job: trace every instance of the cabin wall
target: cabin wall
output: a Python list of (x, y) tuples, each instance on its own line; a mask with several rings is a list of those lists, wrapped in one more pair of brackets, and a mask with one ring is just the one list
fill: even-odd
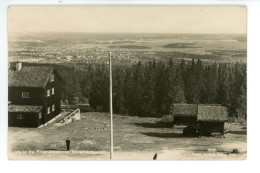
[[(32, 113), (16, 112), (9, 112), (8, 115), (8, 125), (12, 127), (39, 127), (42, 123), (41, 119), (39, 117), (39, 113)], [(18, 114), (22, 114), (23, 118), (24, 119), (19, 119), (17, 118)]]
[[(58, 79), (55, 74), (54, 79), (54, 81), (50, 82), (50, 80), (49, 80), (44, 89), (43, 94), (43, 103), (42, 105), (43, 107), (44, 123), (48, 123), (47, 122), (55, 117), (61, 113), (61, 109), (60, 94), (59, 83)], [(47, 96), (48, 89), (50, 92), (50, 96)], [(55, 109), (53, 112), (52, 105), (55, 105)], [(52, 94), (52, 88), (54, 88), (54, 94)], [(48, 108), (50, 108), (50, 112), (48, 115)]]
[[(24, 87), (23, 87), (8, 87), (8, 101), (12, 102), (11, 103), (11, 104), (18, 105), (34, 105), (41, 106), (42, 104), (43, 88)], [(29, 98), (22, 98), (22, 92), (29, 92)]]
[(204, 135), (206, 136), (211, 134), (212, 133), (221, 133), (223, 136), (224, 132), (224, 122), (199, 122), (199, 129), (200, 129), (199, 131), (200, 135)]
[(191, 116), (174, 116), (174, 124), (179, 125), (195, 126), (196, 126), (197, 122), (197, 117)]

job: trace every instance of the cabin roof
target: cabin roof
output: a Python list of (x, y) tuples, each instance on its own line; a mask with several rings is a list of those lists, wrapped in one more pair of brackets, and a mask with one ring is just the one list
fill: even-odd
[(196, 117), (197, 115), (197, 105), (195, 104), (174, 104), (173, 107), (173, 115), (176, 116), (192, 116)]
[(198, 113), (197, 120), (200, 121), (208, 121), (223, 122), (228, 121), (228, 112), (226, 107), (217, 105), (198, 105)]
[(9, 69), (8, 76), (8, 86), (11, 87), (44, 87), (50, 77), (53, 72), (53, 67), (43, 66), (23, 66), (21, 70), (20, 71), (10, 70)]
[(39, 112), (42, 110), (42, 106), (38, 106), (26, 105), (9, 105), (8, 108), (8, 112), (26, 112), (24, 113), (34, 112), (38, 113)]

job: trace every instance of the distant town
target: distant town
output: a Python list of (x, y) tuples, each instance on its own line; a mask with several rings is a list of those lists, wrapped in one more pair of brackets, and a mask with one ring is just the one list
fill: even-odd
[[(139, 61), (145, 61), (154, 60), (167, 61), (172, 58), (176, 61), (181, 61), (181, 59), (190, 60), (194, 58), (209, 62), (246, 62), (246, 41), (243, 36), (231, 35), (227, 35), (222, 38), (219, 38), (215, 35), (180, 35), (170, 35), (169, 39), (166, 39), (164, 35), (161, 34), (155, 35), (155, 39), (150, 38), (150, 34), (142, 39), (136, 39), (137, 36), (130, 37), (122, 34), (118, 40), (107, 40), (114, 35), (110, 34), (108, 38), (102, 35), (97, 39), (85, 38), (88, 40), (83, 40), (86, 34), (82, 34), (74, 37), (58, 34), (57, 39), (60, 37), (64, 39), (58, 41), (53, 38), (51, 34), (41, 34), (29, 37), (29, 39), (26, 34), (14, 39), (10, 39), (9, 44), (9, 61), (16, 61), (18, 60), (27, 62), (50, 63), (74, 63), (79, 65), (83, 63), (107, 63), (108, 59), (108, 52), (112, 52), (113, 54), (115, 64), (123, 64), (121, 65), (136, 63)], [(182, 37), (189, 37), (180, 41), (183, 43), (178, 43)], [(82, 40), (75, 40), (82, 35)]]

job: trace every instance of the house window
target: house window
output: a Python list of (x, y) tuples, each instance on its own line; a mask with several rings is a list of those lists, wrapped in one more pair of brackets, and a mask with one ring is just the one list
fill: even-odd
[(53, 96), (55, 92), (54, 89), (55, 88), (52, 88), (52, 94)]
[(52, 112), (56, 111), (55, 110), (55, 105), (53, 103), (52, 108)]
[(50, 90), (47, 90), (47, 97), (51, 96), (50, 95)]
[(22, 92), (22, 98), (29, 98), (29, 92)]
[(48, 107), (47, 110), (47, 114), (50, 114), (50, 107)]
[(17, 119), (23, 119), (23, 114), (18, 114), (17, 117)]
[(39, 119), (43, 118), (42, 117), (42, 113), (40, 111), (39, 115)]
[(54, 75), (52, 73), (50, 81), (51, 82), (55, 81), (54, 80)]

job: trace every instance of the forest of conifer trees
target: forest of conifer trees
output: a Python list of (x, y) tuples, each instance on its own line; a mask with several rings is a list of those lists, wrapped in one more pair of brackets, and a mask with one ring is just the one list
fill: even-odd
[[(164, 115), (170, 114), (173, 103), (217, 104), (225, 105), (229, 111), (229, 116), (233, 117), (246, 119), (247, 69), (246, 63), (208, 63), (198, 60), (175, 62), (171, 59), (167, 62), (154, 60), (146, 62), (140, 62), (127, 66), (113, 66), (113, 101), (114, 113), (132, 116), (138, 116), (161, 117)], [(66, 87), (63, 87), (63, 98), (70, 98), (76, 95), (82, 97), (89, 98), (90, 105), (97, 110), (106, 112), (109, 111), (109, 70), (107, 64), (85, 64), (85, 71), (71, 71), (66, 74), (65, 78)]]

